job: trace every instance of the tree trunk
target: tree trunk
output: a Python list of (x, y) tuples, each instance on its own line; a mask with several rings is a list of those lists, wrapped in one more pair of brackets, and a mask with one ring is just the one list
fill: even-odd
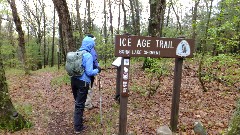
[[(6, 19), (11, 21), (7, 22), (8, 23), (7, 27), (8, 25), (8, 33), (9, 31), (8, 37), (10, 41), (11, 47), (12, 45), (15, 49), (14, 36), (14, 31), (12, 18), (11, 20), (9, 15), (6, 17), (8, 18)], [(13, 59), (15, 58), (16, 51), (14, 50), (13, 49), (11, 55), (10, 53), (10, 58)], [(16, 61), (15, 63), (14, 61), (10, 63), (10, 68), (15, 68), (16, 66)]]
[(65, 34), (66, 32), (66, 39), (67, 47), (67, 51), (74, 51), (76, 50), (75, 45), (76, 47), (73, 37), (72, 26), (69, 12), (66, 0), (52, 0), (57, 11), (58, 12), (59, 20), (62, 25), (62, 27)]
[(181, 25), (180, 18), (177, 12), (176, 11), (173, 3), (172, 0), (171, 1), (172, 8), (174, 12), (177, 19), (178, 27), (180, 36), (181, 35), (183, 34)]
[[(196, 24), (197, 26), (196, 22), (197, 18), (197, 13), (198, 7), (200, 0), (196, 0), (198, 1), (195, 1), (195, 3), (192, 16), (192, 32), (193, 30), (192, 35), (192, 39), (196, 40), (196, 34), (197, 36), (196, 31)], [(197, 48), (196, 46), (195, 49)]]
[(118, 10), (118, 23), (117, 32), (115, 33), (119, 34), (120, 32), (120, 28), (121, 14), (121, 1), (119, 1)]
[(54, 52), (55, 38), (55, 20), (56, 20), (55, 18), (56, 14), (55, 13), (56, 11), (54, 7), (54, 11), (53, 22), (53, 31), (52, 44), (51, 55), (52, 53), (51, 66), (52, 68), (54, 65)]
[[(224, 10), (223, 3), (224, 3), (223, 0), (220, 2), (220, 11), (217, 21), (217, 27), (221, 27), (223, 18), (223, 13), (225, 9)], [(213, 44), (213, 48), (212, 55), (214, 56), (218, 55), (217, 47), (217, 43), (215, 43)], [(217, 30), (217, 31), (216, 35), (217, 33), (216, 39), (217, 37), (217, 41), (221, 40), (222, 36), (221, 38), (221, 30)]]
[(124, 24), (123, 29), (124, 33), (127, 33), (126, 29), (127, 27), (127, 25), (126, 12), (124, 0), (122, 0), (122, 6), (124, 17), (124, 21), (123, 19)]
[(135, 9), (134, 4), (134, 0), (129, 0), (130, 4), (131, 14), (131, 19), (132, 21), (131, 20), (132, 24), (133, 33), (131, 34), (136, 35), (137, 35), (136, 32), (136, 27), (135, 18), (135, 14), (134, 7)]
[(136, 19), (135, 17), (136, 21), (135, 19), (136, 23), (136, 27), (135, 29), (136, 31), (136, 35), (140, 35), (140, 18), (139, 5), (139, 1), (137, 0), (135, 0), (135, 9)]
[(110, 21), (110, 29), (109, 27), (111, 34), (111, 38), (112, 44), (114, 44), (113, 37), (113, 20), (112, 9), (112, 5), (111, 0), (109, 0), (109, 9), (110, 19), (109, 17)]
[(66, 61), (66, 54), (64, 45), (63, 32), (61, 23), (59, 23), (59, 42), (60, 48), (59, 46), (60, 52), (60, 65), (62, 62), (62, 58), (63, 56), (63, 61)]
[[(1, 28), (1, 19), (0, 20), (0, 121), (0, 127), (5, 130), (16, 131), (24, 128), (26, 123), (26, 121), (23, 117), (22, 115), (18, 114), (12, 103), (10, 98), (6, 81), (5, 72), (4, 70), (2, 57), (1, 50), (2, 43)], [(14, 0), (10, 1), (8, 0), (9, 4), (11, 4), (15, 5), (15, 1)], [(0, 19), (1, 17), (1, 15), (0, 14)]]
[(77, 26), (80, 36), (79, 35), (79, 40), (77, 46), (77, 48), (80, 48), (83, 37), (82, 30), (82, 23), (79, 10), (80, 6), (79, 4), (79, 0), (76, 0), (76, 5), (77, 19)]
[(194, 39), (195, 41), (196, 35), (196, 27), (197, 13), (198, 5), (200, 1), (201, 0), (197, 0), (196, 2), (195, 0), (195, 3), (192, 16), (192, 32), (193, 30), (192, 35), (192, 39)]
[(204, 58), (206, 49), (207, 41), (206, 43), (208, 30), (209, 27), (210, 19), (212, 11), (212, 6), (213, 0), (210, 0), (211, 3), (210, 8), (208, 14), (207, 22), (205, 32), (205, 38), (202, 43), (203, 45), (202, 50), (203, 48), (202, 52), (202, 56), (201, 54), (199, 65), (198, 72), (198, 78), (200, 82), (203, 89), (203, 92), (207, 92), (207, 88), (206, 88), (203, 80), (202, 79), (202, 67), (204, 60), (203, 62)]
[(166, 22), (166, 27), (170, 26), (169, 25), (170, 13), (171, 9), (170, 11), (171, 8), (171, 4), (168, 4), (168, 12)]
[(107, 16), (106, 5), (106, 1), (104, 0), (104, 39), (105, 43), (104, 41), (105, 45), (107, 42)]
[(163, 24), (165, 11), (166, 5), (166, 0), (161, 0), (159, 1), (155, 0), (151, 0), (149, 1), (150, 5), (150, 10), (149, 27), (149, 35), (152, 36), (160, 36), (161, 38), (162, 34)]
[(9, 3), (12, 10), (13, 19), (15, 23), (16, 27), (16, 31), (18, 32), (18, 36), (20, 36), (18, 38), (20, 50), (21, 55), (20, 57), (24, 67), (25, 73), (25, 74), (29, 74), (29, 71), (26, 60), (26, 53), (25, 46), (24, 33), (22, 29), (21, 22), (20, 18), (19, 18), (15, 2), (15, 0), (8, 0), (8, 4)]
[[(106, 46), (107, 44), (107, 37), (108, 39), (107, 34), (107, 17), (106, 4), (106, 0), (104, 0), (104, 42)], [(104, 56), (104, 62), (105, 64), (107, 60), (106, 56)], [(106, 53), (106, 49), (108, 48), (104, 47)], [(105, 70), (106, 68), (106, 64), (105, 65)]]
[(43, 43), (44, 47), (44, 52), (43, 53), (44, 57), (43, 62), (44, 60), (43, 64), (44, 62), (44, 69), (48, 63), (47, 57), (48, 58), (47, 56), (46, 58), (46, 18), (45, 9), (45, 5), (43, 5), (43, 10), (42, 8), (43, 14), (43, 41), (44, 39)]
[(90, 0), (86, 0), (87, 7), (86, 5), (87, 9), (88, 23), (87, 24), (88, 28), (88, 32), (86, 33), (92, 33), (93, 31), (92, 25), (91, 12), (91, 7), (90, 3), (91, 5)]

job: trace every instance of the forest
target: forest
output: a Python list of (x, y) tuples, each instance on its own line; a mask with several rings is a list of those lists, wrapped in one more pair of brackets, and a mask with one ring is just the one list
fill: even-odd
[[(67, 135), (74, 134), (73, 121), (74, 102), (70, 79), (65, 69), (65, 65), (67, 52), (74, 51), (79, 49), (86, 34), (91, 34), (96, 37), (95, 46), (102, 71), (96, 78), (93, 88), (93, 109), (85, 109), (84, 116), (84, 122), (88, 127), (83, 134), (90, 135), (108, 134), (149, 135), (157, 134), (202, 135), (240, 135), (240, 129), (240, 0), (234, 0), (100, 0), (31, 0), (0, 0), (0, 134), (18, 135), (23, 134), (44, 134), (57, 135), (62, 134)], [(116, 59), (115, 52), (115, 36), (125, 34), (139, 36), (169, 38), (184, 38), (194, 40), (194, 50), (192, 58), (183, 58), (180, 89), (180, 98), (176, 129), (171, 127), (171, 120), (173, 93), (175, 58), (131, 57), (130, 62), (129, 93), (127, 103), (127, 118), (126, 133), (120, 133), (120, 112), (121, 99), (115, 98), (118, 82), (117, 67), (111, 64)]]

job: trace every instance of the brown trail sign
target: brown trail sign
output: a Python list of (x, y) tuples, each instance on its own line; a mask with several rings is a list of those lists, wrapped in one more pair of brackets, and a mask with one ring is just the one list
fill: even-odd
[(176, 58), (187, 57), (185, 58), (193, 57), (194, 44), (194, 40), (190, 39), (169, 38), (152, 37), (138, 36), (118, 35), (116, 35), (115, 40), (115, 56), (122, 57), (150, 57), (157, 58), (161, 57), (168, 58)]
[(173, 132), (176, 132), (177, 128), (179, 108), (180, 94), (181, 80), (182, 70), (183, 58), (189, 58), (193, 57), (194, 44), (194, 40), (190, 39), (178, 38), (171, 38), (149, 37), (139, 36), (119, 35), (115, 35), (115, 56), (122, 57), (120, 66), (117, 71), (117, 80), (120, 84), (116, 85), (116, 94), (120, 93), (120, 98), (119, 131), (119, 135), (126, 135), (127, 113), (127, 109), (129, 85), (129, 80), (128, 80), (130, 68), (130, 57), (150, 57), (157, 58), (161, 57), (166, 58), (175, 58), (174, 80), (173, 89), (172, 101), (171, 118), (170, 124)]

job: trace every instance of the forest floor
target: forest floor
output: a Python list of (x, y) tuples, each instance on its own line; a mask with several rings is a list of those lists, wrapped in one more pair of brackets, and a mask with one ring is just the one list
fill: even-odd
[[(34, 71), (30, 76), (7, 74), (8, 85), (10, 94), (12, 101), (16, 107), (33, 125), (31, 129), (26, 129), (12, 133), (6, 132), (0, 132), (0, 134), (19, 135), (19, 134), (54, 135), (69, 135), (74, 134), (73, 125), (73, 119), (74, 101), (69, 83), (62, 83), (61, 86), (55, 85), (62, 77), (67, 75), (64, 69), (59, 70), (55, 70), (46, 70)], [(240, 95), (238, 89), (240, 85), (239, 83), (234, 86), (226, 86), (214, 81), (206, 84), (208, 91), (204, 93), (197, 77), (197, 66), (183, 66), (181, 90), (180, 96), (179, 115), (177, 133), (180, 135), (194, 135), (193, 126), (195, 121), (201, 121), (207, 130), (208, 134), (213, 135), (222, 134), (227, 128), (236, 106), (236, 102)], [(156, 134), (156, 130), (161, 126), (166, 125), (170, 127), (171, 108), (173, 83), (173, 73), (169, 76), (161, 77), (161, 86), (157, 89), (155, 94), (149, 97), (147, 95), (147, 84), (149, 84), (149, 79), (146, 74), (142, 71), (140, 64), (131, 65), (130, 78), (130, 87), (128, 100), (127, 117), (127, 133), (134, 135), (152, 135)], [(100, 91), (95, 83), (93, 102), (95, 108), (89, 110), (85, 110), (84, 114), (85, 118), (85, 123), (88, 127), (84, 134), (89, 135), (100, 135), (98, 134), (109, 135), (118, 134), (119, 126), (119, 104), (114, 100), (116, 85), (116, 68), (104, 70), (100, 74), (102, 86)], [(99, 103), (100, 95), (102, 98), (102, 115), (100, 115), (100, 101)]]

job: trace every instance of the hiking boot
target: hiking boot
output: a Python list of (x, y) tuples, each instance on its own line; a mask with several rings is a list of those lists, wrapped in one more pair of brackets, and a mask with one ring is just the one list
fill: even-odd
[(75, 131), (75, 134), (80, 134), (84, 132), (86, 132), (84, 131), (88, 128), (86, 126), (82, 126), (79, 131)]
[(90, 104), (85, 105), (85, 108), (91, 110), (89, 109), (93, 109), (93, 107), (92, 103), (88, 103)]

